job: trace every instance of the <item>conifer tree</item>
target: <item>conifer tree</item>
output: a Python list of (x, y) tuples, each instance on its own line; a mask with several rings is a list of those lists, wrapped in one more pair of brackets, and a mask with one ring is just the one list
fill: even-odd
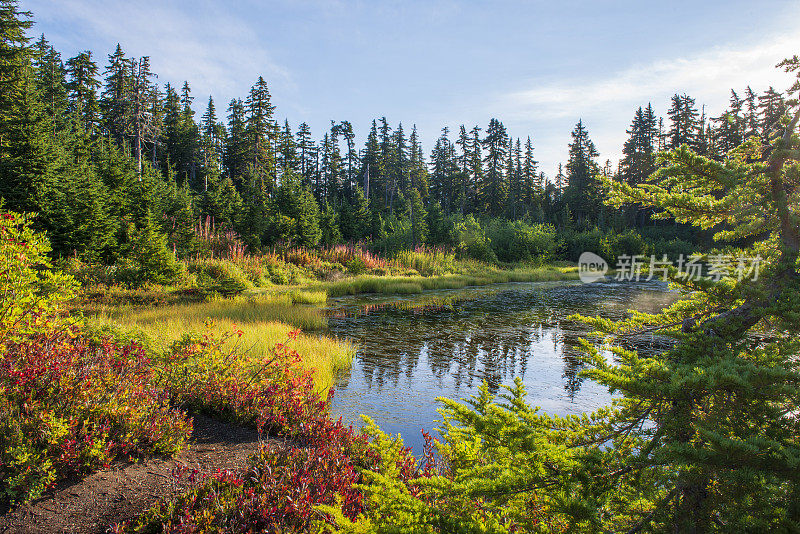
[(221, 175), (226, 134), (224, 125), (218, 120), (214, 103), (213, 98), (209, 96), (209, 100), (205, 111), (201, 118), (201, 149), (203, 164), (203, 172), (204, 178), (203, 191), (207, 191), (209, 177), (215, 179)]
[(279, 135), (278, 150), (278, 167), (281, 177), (287, 173), (297, 174), (299, 171), (299, 164), (296, 144), (294, 135), (291, 130), (288, 120), (285, 120), (283, 128)]
[(131, 68), (130, 62), (118, 42), (114, 53), (108, 56), (109, 62), (105, 70), (105, 81), (100, 104), (104, 122), (104, 127), (116, 141), (118, 146), (122, 146), (127, 134), (128, 127), (127, 123), (130, 88)]
[(241, 184), (244, 173), (247, 166), (247, 140), (245, 110), (243, 102), (239, 99), (235, 99), (230, 102), (228, 109), (228, 133), (225, 145), (224, 164), (228, 174), (237, 184)]
[(246, 126), (248, 141), (249, 163), (253, 165), (253, 169), (266, 189), (270, 190), (274, 185), (276, 174), (275, 164), (278, 127), (274, 119), (274, 106), (271, 102), (271, 96), (264, 78), (260, 76), (254, 86), (252, 87), (245, 103), (247, 121)]
[(486, 154), (484, 158), (485, 168), (485, 176), (479, 192), (479, 199), (490, 214), (497, 216), (503, 213), (508, 191), (508, 185), (504, 171), (508, 150), (508, 136), (505, 127), (498, 119), (492, 118), (487, 129), (483, 144), (486, 149)]
[(409, 140), (409, 184), (412, 189), (416, 189), (424, 200), (428, 195), (429, 182), (428, 177), (427, 166), (425, 162), (421, 144), (416, 125), (414, 125)]
[[(598, 169), (595, 159), (599, 154), (589, 136), (588, 132), (580, 119), (572, 133), (572, 142), (569, 146), (569, 159), (566, 166), (566, 174), (567, 186), (564, 191), (565, 200), (577, 222), (582, 224), (590, 221), (596, 213), (596, 206), (599, 200), (599, 189), (596, 177)], [(559, 165), (559, 176), (562, 169)]]
[(311, 135), (310, 126), (304, 122), (299, 125), (296, 135), (296, 146), (299, 153), (299, 171), (305, 185), (311, 187), (314, 168), (315, 147)]
[(675, 94), (672, 98), (672, 102), (668, 113), (671, 123), (670, 128), (667, 135), (669, 139), (668, 148), (676, 148), (684, 144), (696, 148), (700, 140), (699, 136), (700, 128), (698, 117), (698, 113), (694, 99), (685, 94), (681, 95)]
[[(796, 385), (800, 379), (796, 358), (800, 323), (797, 312), (800, 271), (800, 213), (791, 198), (796, 194), (800, 147), (800, 110), (795, 98), (792, 119), (783, 121), (782, 132), (767, 148), (758, 140), (746, 141), (717, 163), (684, 146), (663, 155), (663, 165), (647, 183), (634, 186), (606, 179), (614, 206), (633, 201), (663, 210), (658, 215), (704, 228), (714, 228), (716, 241), (732, 243), (727, 250), (738, 257), (762, 257), (759, 276), (739, 276), (731, 270), (720, 280), (673, 276), (674, 283), (683, 288), (687, 298), (653, 317), (645, 314), (615, 324), (597, 318), (591, 324), (618, 339), (656, 331), (677, 338), (677, 344), (665, 352), (649, 356), (620, 348), (614, 349), (619, 363), (614, 365), (590, 348), (594, 370), (590, 375), (625, 395), (609, 423), (619, 437), (615, 447), (633, 446), (617, 472), (636, 473), (636, 481), (650, 473), (657, 492), (648, 511), (639, 518), (637, 529), (654, 525), (656, 529), (683, 532), (795, 530), (800, 523), (800, 481), (793, 466), (800, 460), (796, 413), (800, 405)], [(796, 57), (781, 64), (787, 71), (800, 74), (800, 59)], [(800, 76), (791, 91), (800, 93)], [(640, 429), (627, 433), (624, 428)]]
[(782, 130), (780, 121), (786, 113), (787, 107), (782, 95), (771, 86), (762, 95), (758, 96), (758, 103), (757, 107), (759, 119), (760, 130), (765, 139), (770, 140), (775, 133)]
[(540, 176), (537, 171), (538, 162), (534, 159), (533, 150), (533, 146), (530, 137), (528, 137), (525, 144), (524, 154), (521, 173), (521, 198), (523, 203), (530, 207), (534, 204), (536, 198), (543, 190), (543, 184)]
[(66, 61), (66, 68), (68, 76), (66, 87), (70, 103), (70, 110), (86, 132), (93, 135), (99, 122), (99, 106), (96, 91), (100, 84), (98, 78), (98, 66), (92, 59), (91, 51), (85, 51)]
[(362, 188), (366, 198), (370, 200), (372, 207), (379, 210), (379, 203), (382, 197), (379, 191), (380, 181), (378, 178), (382, 173), (380, 146), (378, 136), (377, 123), (373, 119), (370, 131), (368, 135), (361, 159), (361, 165), (360, 174), (363, 178)]
[(34, 65), (36, 69), (39, 97), (45, 109), (51, 124), (51, 131), (53, 135), (65, 129), (68, 121), (67, 116), (68, 103), (66, 91), (66, 70), (59, 54), (47, 41), (43, 34), (35, 44)]

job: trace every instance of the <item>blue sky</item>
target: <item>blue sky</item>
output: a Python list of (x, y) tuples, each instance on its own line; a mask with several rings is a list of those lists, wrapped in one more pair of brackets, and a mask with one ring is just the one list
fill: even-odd
[(762, 90), (772, 84), (783, 91), (789, 84), (787, 76), (772, 68), (782, 58), (800, 52), (800, 4), (796, 1), (569, 1), (346, 1), (324, 0), (270, 1), (201, 1), (21, 0), (21, 8), (34, 11), (35, 35), (43, 32), (66, 58), (84, 49), (92, 50), (102, 67), (118, 41), (129, 56), (149, 55), (160, 82), (190, 82), (199, 112), (211, 94), (222, 111), (232, 97), (243, 97), (260, 74), (268, 80), (279, 119), (288, 118), (292, 127), (308, 121), (315, 137), (321, 137), (331, 120), (351, 120), (362, 141), (373, 118), (385, 115), (393, 125), (402, 122), (407, 132), (417, 124), (427, 153), (444, 125), (456, 131), (459, 124), (485, 126), (494, 115), (504, 122), (513, 136), (531, 137), (543, 170), (551, 176), (559, 161), (565, 161), (570, 130), (582, 117), (603, 159), (617, 159), (635, 108), (651, 101), (659, 114), (665, 114), (672, 93), (687, 92), (714, 115), (726, 106), (730, 88)]

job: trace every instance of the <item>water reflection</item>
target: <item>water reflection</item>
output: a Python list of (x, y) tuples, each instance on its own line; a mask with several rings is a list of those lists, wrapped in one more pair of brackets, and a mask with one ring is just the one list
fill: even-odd
[(388, 432), (402, 434), (406, 443), (420, 448), (419, 428), (432, 429), (438, 418), (436, 396), (459, 398), (472, 395), (484, 379), (494, 393), (520, 376), (528, 391), (529, 402), (553, 413), (566, 414), (590, 411), (607, 403), (610, 397), (605, 389), (578, 376), (581, 364), (577, 358), (577, 339), (588, 331), (584, 326), (565, 319), (573, 313), (618, 318), (629, 308), (654, 313), (677, 298), (662, 282), (622, 283), (609, 280), (586, 285), (575, 282), (526, 283), (436, 292), (408, 297), (359, 296), (335, 299), (328, 310), (331, 333), (351, 339), (359, 344), (359, 350), (351, 369), (338, 379), (333, 412), (358, 425), (360, 413), (368, 414)]

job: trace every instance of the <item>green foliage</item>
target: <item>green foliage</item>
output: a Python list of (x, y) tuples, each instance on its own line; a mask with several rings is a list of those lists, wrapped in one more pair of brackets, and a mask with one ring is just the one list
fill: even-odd
[(174, 253), (167, 248), (167, 240), (150, 217), (147, 217), (142, 227), (136, 228), (132, 226), (129, 230), (130, 239), (127, 245), (127, 254), (118, 264), (117, 278), (121, 282), (135, 287), (149, 282), (159, 284), (171, 284), (177, 281), (182, 271), (182, 266), (176, 259)]
[(49, 243), (43, 234), (34, 232), (31, 227), (32, 217), (11, 212), (0, 212), (0, 351), (4, 351), (4, 343), (38, 331), (41, 321), (51, 321), (63, 303), (73, 297), (78, 287), (73, 277), (52, 270), (50, 261), (47, 255), (50, 250)]
[[(627, 490), (638, 498), (647, 497), (647, 487), (639, 483), (642, 475), (655, 477), (660, 495), (642, 510), (637, 526), (660, 531), (727, 532), (792, 531), (800, 529), (800, 484), (794, 467), (800, 462), (800, 445), (796, 414), (800, 406), (800, 369), (798, 362), (800, 323), (795, 307), (800, 300), (800, 215), (791, 198), (800, 165), (800, 137), (797, 130), (800, 112), (795, 108), (792, 118), (784, 118), (783, 133), (766, 146), (753, 137), (731, 151), (720, 161), (710, 160), (684, 144), (660, 157), (661, 167), (646, 182), (634, 185), (606, 179), (612, 205), (632, 203), (657, 208), (656, 217), (673, 217), (679, 222), (714, 229), (714, 239), (720, 242), (734, 240), (740, 247), (728, 246), (727, 251), (741, 257), (762, 257), (758, 279), (730, 274), (717, 281), (706, 279), (695, 280), (673, 274), (673, 285), (682, 290), (686, 298), (656, 315), (634, 312), (622, 321), (582, 318), (596, 329), (595, 338), (614, 353), (613, 361), (601, 354), (598, 347), (585, 343), (589, 376), (621, 395), (607, 421), (609, 444), (631, 453), (620, 455), (613, 471), (635, 474), (637, 483)], [(620, 347), (638, 336), (655, 333), (675, 339), (673, 347), (665, 351), (646, 354)], [(784, 63), (788, 71), (800, 71), (800, 61), (796, 57)]]
[(422, 464), (413, 478), (401, 477), (403, 446), (401, 438), (391, 438), (382, 432), (366, 417), (366, 431), (372, 438), (370, 445), (381, 459), (380, 468), (363, 472), (365, 482), (359, 485), (367, 504), (364, 514), (354, 521), (348, 520), (332, 506), (322, 506), (319, 510), (333, 515), (340, 532), (363, 533), (425, 533), (450, 532), (479, 533), (595, 531), (600, 525), (595, 518), (596, 511), (603, 505), (613, 505), (613, 500), (588, 502), (580, 496), (603, 487), (613, 496), (609, 483), (597, 483), (584, 470), (587, 466), (602, 467), (604, 452), (581, 445), (598, 427), (599, 416), (561, 418), (540, 413), (525, 402), (525, 389), (519, 380), (498, 397), (491, 395), (485, 381), (479, 393), (463, 403), (441, 398), (442, 441), (428, 439)]
[(490, 245), (490, 241), (486, 236), (478, 221), (473, 216), (469, 216), (456, 227), (459, 237), (458, 251), (461, 255), (469, 257), (489, 263), (493, 263), (497, 261), (495, 254)]
[(446, 251), (434, 249), (433, 250), (419, 249), (414, 250), (404, 250), (398, 253), (394, 261), (403, 267), (413, 269), (423, 276), (438, 276), (456, 272), (457, 268), (454, 254)]
[(197, 275), (197, 283), (200, 288), (209, 293), (218, 293), (224, 296), (234, 296), (254, 286), (246, 275), (237, 265), (230, 261), (223, 260), (203, 259), (188, 262), (188, 272)]
[(354, 258), (345, 265), (349, 273), (353, 275), (357, 275), (365, 273), (368, 270), (366, 265), (360, 257)]
[(599, 255), (613, 264), (618, 256), (626, 255), (630, 256), (639, 255), (644, 255), (648, 253), (658, 253), (654, 250), (650, 252), (647, 241), (637, 232), (632, 230), (622, 232), (604, 231), (598, 228), (594, 228), (590, 230), (580, 232), (576, 231), (567, 231), (562, 234), (565, 260), (577, 261), (581, 253), (588, 251)]
[(527, 262), (534, 261), (540, 264), (549, 262), (555, 257), (558, 247), (559, 239), (554, 227), (547, 225), (531, 225), (521, 221), (492, 220), (486, 227), (486, 233), (491, 245), (492, 249), (499, 260), (505, 262)]

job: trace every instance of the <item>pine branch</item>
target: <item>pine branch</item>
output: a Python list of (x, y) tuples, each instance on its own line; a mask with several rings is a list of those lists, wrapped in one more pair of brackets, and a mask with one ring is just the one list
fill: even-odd
[(668, 504), (676, 495), (678, 491), (678, 488), (673, 488), (639, 523), (627, 531), (626, 534), (634, 534), (640, 531), (652, 521), (657, 512), (660, 512), (662, 508)]

